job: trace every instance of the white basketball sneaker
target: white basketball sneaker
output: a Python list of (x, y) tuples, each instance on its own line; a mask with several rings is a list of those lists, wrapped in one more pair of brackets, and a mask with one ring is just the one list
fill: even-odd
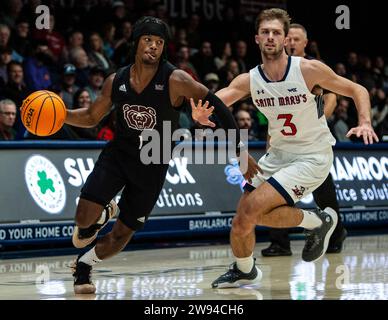
[(99, 231), (106, 226), (110, 219), (116, 216), (118, 210), (118, 206), (114, 200), (111, 200), (109, 204), (104, 209), (107, 213), (105, 217), (105, 221), (100, 224), (95, 224), (85, 229), (82, 229), (75, 225), (74, 231), (72, 237), (72, 241), (73, 245), (77, 248), (84, 248), (95, 240), (97, 236)]

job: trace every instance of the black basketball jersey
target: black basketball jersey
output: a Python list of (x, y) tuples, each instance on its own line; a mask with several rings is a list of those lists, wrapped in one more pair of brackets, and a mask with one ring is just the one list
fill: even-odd
[(122, 140), (139, 141), (139, 137), (143, 130), (156, 130), (160, 133), (161, 141), (163, 137), (163, 121), (170, 121), (172, 132), (178, 128), (179, 112), (171, 105), (169, 90), (169, 80), (171, 73), (177, 68), (167, 61), (161, 62), (157, 71), (153, 78), (140, 94), (132, 89), (130, 83), (130, 71), (131, 65), (119, 69), (113, 81), (111, 98), (113, 103), (117, 118), (116, 124), (115, 139)]

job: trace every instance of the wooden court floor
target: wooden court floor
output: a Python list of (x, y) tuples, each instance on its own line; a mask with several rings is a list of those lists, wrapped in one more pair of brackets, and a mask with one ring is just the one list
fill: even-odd
[(69, 299), (114, 300), (118, 299), (139, 300), (180, 300), (260, 300), (264, 299), (317, 300), (326, 299), (345, 300), (350, 299), (383, 300), (388, 299), (388, 235), (350, 237), (345, 240), (343, 253), (326, 255), (316, 263), (305, 263), (300, 259), (304, 241), (292, 241), (293, 257), (262, 258), (259, 251), (266, 247), (268, 243), (258, 243), (255, 252), (257, 264), (263, 273), (263, 278), (259, 286), (234, 289), (211, 289), (210, 284), (216, 277), (225, 272), (232, 261), (232, 254), (228, 245), (222, 245), (126, 251), (98, 265), (93, 272), (93, 280), (97, 288), (96, 295), (74, 295), (70, 265), (75, 256), (65, 256), (0, 260), (0, 299)]

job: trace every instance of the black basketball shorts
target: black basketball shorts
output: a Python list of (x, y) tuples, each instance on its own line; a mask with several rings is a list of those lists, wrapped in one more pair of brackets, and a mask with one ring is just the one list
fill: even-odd
[(125, 225), (133, 230), (137, 230), (143, 228), (144, 224), (147, 220), (158, 198), (164, 183), (168, 167), (167, 163), (158, 165), (154, 164), (146, 165), (142, 164), (138, 155), (139, 151), (133, 148), (131, 152), (124, 152), (116, 147), (112, 144), (108, 144), (101, 153), (97, 161), (93, 170), (88, 177), (81, 191), (81, 198), (106, 206), (122, 189), (121, 197), (118, 205), (120, 212), (118, 217)]

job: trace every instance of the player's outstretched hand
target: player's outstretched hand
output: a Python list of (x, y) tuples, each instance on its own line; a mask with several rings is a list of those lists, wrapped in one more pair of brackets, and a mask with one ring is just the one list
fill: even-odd
[(371, 125), (368, 123), (366, 123), (350, 129), (345, 137), (349, 137), (354, 134), (358, 137), (358, 138), (362, 136), (365, 144), (373, 144), (375, 140), (377, 143), (379, 140)]
[(204, 105), (203, 103), (202, 105), (202, 100), (199, 100), (197, 105), (195, 105), (194, 100), (190, 97), (190, 102), (192, 110), (192, 117), (194, 121), (198, 122), (202, 125), (211, 127), (215, 127), (216, 126), (213, 122), (209, 120), (209, 118), (212, 113), (214, 109), (214, 107), (209, 107), (209, 103), (207, 100)]

